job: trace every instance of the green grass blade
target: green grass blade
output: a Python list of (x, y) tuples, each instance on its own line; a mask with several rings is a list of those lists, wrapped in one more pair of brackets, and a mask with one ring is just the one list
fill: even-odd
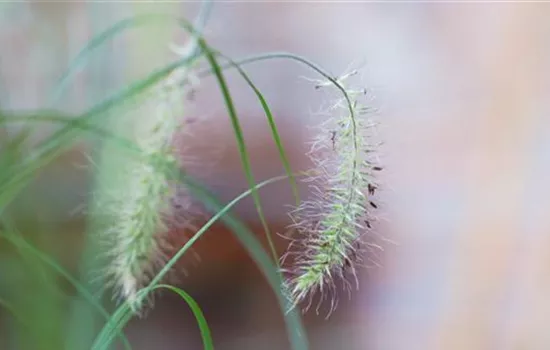
[[(139, 291), (137, 296), (140, 298), (144, 298), (150, 293), (157, 289), (168, 289), (174, 292), (183, 298), (187, 302), (197, 321), (205, 350), (214, 350), (211, 332), (203, 313), (198, 304), (189, 294), (179, 288), (163, 284), (158, 284), (154, 286), (150, 286)], [(125, 326), (133, 316), (131, 308), (127, 302), (125, 302), (119, 307), (104, 327), (91, 348), (91, 350), (101, 350), (108, 349), (116, 333), (122, 332), (122, 331)]]
[[(352, 104), (348, 94), (343, 86), (338, 81), (335, 77), (327, 72), (318, 65), (303, 57), (298, 55), (286, 52), (272, 52), (267, 54), (256, 55), (246, 58), (225, 64), (220, 66), (220, 69), (224, 70), (226, 69), (240, 67), (248, 64), (276, 59), (287, 59), (295, 61), (308, 67), (335, 85), (342, 94), (346, 100), (350, 113), (354, 113)], [(197, 72), (197, 78), (204, 78), (216, 73), (212, 68), (208, 68)]]
[[(179, 288), (164, 284), (156, 284), (158, 285), (148, 287), (139, 291), (138, 293), (139, 297), (144, 298), (148, 294), (157, 289), (167, 289), (177, 294), (187, 302), (197, 321), (203, 342), (203, 346), (205, 350), (214, 350), (213, 343), (210, 329), (205, 318), (203, 313), (198, 304), (189, 294)], [(133, 315), (129, 304), (125, 302), (115, 312), (96, 339), (96, 340), (91, 348), (93, 350), (101, 350), (108, 349), (116, 333), (121, 332)]]
[(125, 302), (123, 305), (121, 305), (109, 319), (96, 338), (90, 350), (99, 350), (108, 349), (111, 344), (117, 333), (120, 333), (129, 320), (133, 317), (129, 304)]
[[(68, 68), (58, 80), (57, 87), (54, 91), (50, 99), (50, 105), (55, 105), (60, 99), (79, 68), (86, 64), (91, 53), (103, 44), (121, 34), (126, 30), (146, 25), (159, 24), (164, 24), (168, 21), (176, 21), (175, 17), (164, 14), (146, 14), (131, 17), (122, 20), (93, 37), (72, 61)], [(179, 20), (180, 25), (184, 27), (186, 31), (193, 35), (197, 39), (201, 37), (201, 33), (210, 15), (213, 3), (212, 0), (204, 1), (199, 14), (195, 22), (195, 25), (191, 25), (189, 21)], [(198, 51), (195, 50), (190, 56), (198, 55)]]
[(131, 143), (124, 138), (118, 137), (111, 132), (96, 125), (88, 123), (78, 118), (66, 115), (63, 115), (59, 112), (51, 111), (38, 111), (28, 114), (23, 113), (3, 114), (0, 113), (0, 124), (16, 123), (49, 123), (64, 124), (76, 129), (81, 130), (102, 138), (106, 140), (115, 141), (121, 146), (126, 147), (130, 147)]
[(0, 308), (4, 309), (8, 313), (13, 317), (13, 319), (23, 326), (28, 327), (28, 324), (12, 304), (6, 300), (0, 297)]
[(176, 287), (164, 284), (156, 285), (155, 289), (165, 288), (179, 295), (188, 305), (192, 311), (197, 321), (200, 331), (203, 343), (204, 350), (213, 350), (214, 348), (211, 333), (206, 320), (203, 313), (198, 304), (190, 295), (181, 289)]
[[(229, 114), (236, 139), (238, 144), (238, 148), (241, 159), (241, 163), (247, 179), (250, 189), (254, 189), (256, 183), (252, 171), (244, 137), (233, 101), (226, 82), (219, 65), (218, 64), (214, 54), (207, 45), (205, 41), (201, 39), (199, 43), (205, 52), (205, 55), (211, 66), (216, 77), (224, 99), (227, 110)], [(263, 211), (259, 194), (256, 190), (253, 190), (252, 195), (256, 208), (266, 235), (273, 259), (278, 267), (279, 261), (275, 246), (266, 220)]]
[[(19, 235), (12, 234), (8, 234), (5, 232), (1, 232), (0, 235), (2, 236), (15, 246), (24, 251), (27, 251), (35, 256), (45, 264), (60, 275), (64, 277), (86, 300), (92, 306), (107, 320), (109, 320), (110, 316), (100, 303), (98, 303), (94, 296), (85, 289), (79, 282), (52, 259), (45, 254), (44, 254), (27, 242), (24, 238)], [(124, 334), (120, 333), (119, 335), (126, 349), (131, 349), (130, 344)], [(3, 220), (4, 225), (8, 226), (6, 220)]]
[(254, 92), (258, 99), (263, 109), (269, 124), (273, 138), (276, 144), (281, 161), (288, 176), (297, 206), (300, 202), (300, 198), (295, 178), (294, 178), (292, 170), (282, 142), (271, 110), (264, 96), (241, 67), (237, 63), (226, 56), (219, 53), (216, 53), (220, 56), (229, 61), (232, 66), (237, 69), (239, 73)]
[(70, 82), (79, 69), (80, 68), (87, 63), (88, 59), (93, 51), (105, 43), (128, 29), (137, 27), (153, 23), (162, 23), (163, 18), (157, 15), (149, 15), (145, 16), (138, 16), (121, 20), (112, 26), (95, 36), (87, 42), (87, 45), (77, 54), (76, 58), (72, 60), (68, 68), (59, 79), (51, 97), (50, 98), (50, 106), (55, 105), (62, 97)]
[[(0, 131), (4, 131), (0, 136), (0, 169), (4, 169), (0, 175), (0, 184), (8, 178), (8, 170), (22, 158), (24, 154), (25, 145), (29, 138), (32, 129), (30, 126), (26, 126), (16, 134), (18, 135), (10, 136), (6, 129), (0, 129)], [(0, 111), (0, 126), (4, 126), (4, 119)]]

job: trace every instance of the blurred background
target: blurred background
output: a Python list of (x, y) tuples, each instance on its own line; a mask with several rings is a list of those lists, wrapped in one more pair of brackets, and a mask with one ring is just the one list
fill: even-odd
[[(372, 91), (382, 146), (380, 150), (384, 171), (377, 231), (388, 240), (378, 266), (361, 271), (360, 290), (341, 297), (340, 308), (328, 319), (312, 310), (304, 316), (313, 349), (499, 349), (550, 349), (550, 219), (546, 213), (550, 205), (550, 64), (550, 4), (527, 3), (237, 2), (216, 1), (204, 33), (210, 44), (235, 59), (269, 51), (289, 51), (307, 57), (338, 76), (354, 65), (362, 69), (365, 86)], [(0, 107), (11, 110), (29, 110), (46, 107), (59, 77), (92, 36), (121, 20), (137, 13), (162, 12), (195, 18), (200, 2), (63, 2), (29, 1), (0, 3)], [(216, 349), (288, 349), (284, 326), (274, 296), (245, 252), (221, 225), (199, 241), (196, 251), (201, 261), (183, 261), (190, 273), (180, 284), (198, 300), (210, 324)], [(90, 145), (83, 141), (50, 165), (13, 205), (28, 237), (74, 272), (81, 253), (85, 218), (74, 211), (86, 201), (91, 182), (87, 158)], [(71, 114), (83, 111), (137, 78), (174, 59), (167, 44), (184, 44), (189, 37), (177, 29), (139, 28), (123, 34), (94, 52), (55, 107)], [(316, 78), (312, 72), (292, 62), (277, 59), (244, 67), (271, 105), (294, 168), (309, 166), (305, 153), (317, 109), (326, 101), (306, 78)], [(187, 115), (197, 119), (188, 149), (208, 166), (197, 170), (222, 199), (230, 199), (246, 189), (230, 124), (217, 86), (211, 77), (201, 80), (195, 99), (187, 105)], [(167, 294), (156, 301), (155, 308), (145, 319), (131, 321), (126, 331), (134, 349), (201, 349), (200, 337), (194, 319), (182, 300)], [(257, 181), (283, 173), (264, 115), (253, 94), (236, 74), (227, 75), (241, 118)], [(288, 222), (283, 208), (293, 200), (287, 183), (279, 183), (261, 191), (269, 223), (279, 233)], [(11, 264), (12, 253), (6, 242), (0, 241), (0, 294), (23, 278)], [(9, 316), (0, 313), (0, 349), (17, 349)], [(236, 211), (252, 229), (261, 232), (252, 202), (246, 201)], [(59, 126), (44, 124), (32, 134), (38, 141)], [(63, 324), (49, 320), (52, 331), (63, 333)], [(29, 301), (41, 295), (32, 288)], [(54, 233), (44, 236), (37, 227)], [(16, 132), (16, 124), (6, 132)]]

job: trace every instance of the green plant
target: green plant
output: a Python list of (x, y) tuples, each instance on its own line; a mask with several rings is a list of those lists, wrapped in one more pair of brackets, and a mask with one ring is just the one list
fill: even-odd
[[(213, 344), (207, 322), (197, 303), (184, 291), (163, 282), (173, 266), (217, 219), (223, 221), (243, 244), (260, 268), (273, 289), (284, 313), (292, 349), (308, 349), (308, 341), (295, 305), (316, 290), (330, 285), (334, 274), (340, 274), (351, 265), (352, 250), (367, 222), (362, 224), (375, 184), (372, 171), (380, 169), (362, 156), (373, 149), (359, 131), (368, 124), (359, 117), (358, 93), (343, 87), (343, 79), (336, 79), (306, 59), (289, 53), (274, 53), (233, 61), (210, 46), (200, 33), (211, 7), (207, 2), (195, 25), (167, 15), (144, 15), (123, 20), (93, 38), (77, 57), (62, 78), (52, 96), (52, 107), (61, 100), (77, 68), (85, 64), (93, 51), (118, 35), (132, 28), (173, 23), (191, 34), (192, 39), (186, 50), (176, 50), (182, 57), (105, 99), (83, 113), (68, 116), (52, 109), (28, 112), (0, 111), (0, 125), (25, 122), (27, 131), (39, 123), (58, 123), (61, 128), (27, 152), (24, 147), (25, 133), (2, 148), (1, 164), (6, 164), (0, 178), (0, 234), (24, 257), (31, 256), (54, 273), (66, 278), (86, 302), (87, 308), (75, 308), (75, 319), (93, 324), (91, 314), (98, 312), (106, 321), (97, 334), (91, 326), (81, 338), (91, 340), (91, 344), (79, 344), (82, 348), (107, 349), (119, 335), (127, 348), (132, 347), (122, 334), (126, 323), (145, 308), (144, 304), (155, 290), (167, 289), (181, 296), (194, 313), (201, 331), (205, 349), (213, 349)], [(95, 186), (89, 215), (91, 219), (80, 281), (68, 273), (56, 262), (24, 239), (11, 218), (9, 207), (42, 169), (84, 135), (98, 137), (103, 151), (95, 160)], [(321, 130), (319, 142), (326, 150), (336, 152), (335, 162), (327, 163), (326, 153), (319, 154), (313, 149), (317, 167), (309, 173), (293, 174), (268, 102), (243, 69), (244, 65), (270, 59), (289, 59), (308, 66), (338, 89), (343, 98), (335, 105), (348, 113), (336, 119), (335, 125)], [(185, 163), (176, 161), (172, 141), (178, 128), (185, 127), (180, 118), (185, 113), (184, 96), (190, 70), (201, 79), (213, 75), (219, 85), (232, 125), (249, 189), (224, 206), (198, 181), (187, 174)], [(286, 174), (257, 184), (251, 169), (246, 142), (223, 70), (235, 68), (255, 93), (268, 121)], [(293, 237), (304, 249), (295, 252), (303, 255), (293, 269), (282, 269), (270, 237), (271, 233), (263, 214), (258, 189), (281, 180), (288, 180), (295, 196), (298, 213), (295, 228), (306, 237)], [(193, 212), (177, 219), (172, 205), (174, 197), (182, 203), (197, 199), (210, 212), (215, 213), (173, 257), (165, 256), (166, 244), (165, 235), (170, 225), (193, 223)], [(236, 203), (248, 195), (252, 196), (270, 245), (271, 259), (254, 235), (229, 212)], [(327, 175), (328, 190), (320, 192), (317, 203), (300, 202), (296, 184), (297, 178), (304, 176), (310, 178)], [(102, 306), (102, 293), (110, 282), (120, 294), (122, 302), (111, 316)], [(12, 312), (23, 325), (28, 323), (8, 300), (0, 299), (0, 305)], [(101, 273), (97, 281), (89, 281), (90, 271)], [(206, 61), (208, 68), (195, 68), (202, 58)], [(295, 275), (285, 283), (285, 274), (289, 270)], [(107, 259), (107, 268), (97, 259), (98, 255)], [(133, 120), (139, 112), (149, 117)], [(138, 109), (128, 110), (129, 105), (137, 105)], [(321, 212), (309, 211), (318, 205)], [(52, 349), (60, 345), (52, 343)]]

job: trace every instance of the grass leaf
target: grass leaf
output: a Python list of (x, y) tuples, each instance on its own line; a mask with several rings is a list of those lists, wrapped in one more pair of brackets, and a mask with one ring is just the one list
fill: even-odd
[(170, 285), (162, 284), (155, 287), (156, 288), (164, 288), (169, 290), (179, 295), (187, 303), (194, 315), (197, 321), (201, 334), (203, 342), (204, 350), (213, 350), (214, 348), (211, 333), (203, 313), (196, 301), (187, 293), (181, 289)]
[(263, 211), (259, 194), (255, 189), (255, 180), (252, 171), (244, 137), (232, 98), (226, 82), (214, 53), (210, 50), (205, 41), (201, 39), (199, 43), (205, 52), (206, 57), (210, 64), (222, 93), (232, 124), (232, 125), (238, 146), (242, 166), (249, 184), (249, 188), (253, 190), (252, 195), (254, 203), (264, 229), (274, 261), (278, 268), (278, 257), (274, 243), (266, 220)]
[(267, 102), (264, 96), (241, 67), (237, 63), (226, 56), (219, 53), (217, 54), (230, 62), (234, 68), (236, 68), (246, 82), (252, 89), (256, 95), (263, 109), (269, 124), (272, 135), (277, 147), (281, 161), (289, 178), (294, 197), (297, 205), (300, 203), (300, 198), (296, 182), (291, 169), (289, 161), (278, 131), (274, 118)]
[[(81, 283), (51, 258), (46, 255), (29, 243), (20, 235), (13, 232), (9, 233), (3, 230), (0, 235), (22, 251), (33, 255), (57, 273), (65, 278), (76, 289), (79, 294), (83, 296), (88, 303), (92, 306), (107, 320), (109, 320), (110, 315), (96, 299), (96, 298), (83, 287)], [(130, 344), (124, 334), (119, 333), (125, 349), (131, 349)], [(4, 218), (2, 218), (3, 225), (7, 228), (12, 227), (11, 223)]]

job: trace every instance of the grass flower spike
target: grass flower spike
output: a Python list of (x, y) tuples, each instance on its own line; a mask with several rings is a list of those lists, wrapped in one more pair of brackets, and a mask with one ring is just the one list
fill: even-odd
[(134, 311), (140, 310), (141, 302), (137, 297), (137, 293), (169, 259), (166, 253), (170, 249), (166, 235), (175, 226), (189, 225), (191, 221), (191, 199), (183, 186), (170, 180), (174, 167), (180, 155), (175, 153), (174, 136), (182, 126), (183, 104), (186, 96), (179, 82), (188, 74), (189, 67), (182, 67), (174, 72), (151, 90), (140, 104), (138, 115), (142, 118), (126, 121), (130, 139), (141, 152), (141, 156), (124, 157), (116, 164), (118, 180), (116, 186), (112, 186), (107, 209), (112, 217), (113, 224), (106, 232), (109, 254), (111, 258), (108, 273), (119, 294), (133, 305)]
[[(369, 109), (360, 102), (368, 95), (366, 90), (353, 90), (345, 87), (343, 83), (358, 72), (354, 71), (337, 80), (338, 84), (346, 91), (347, 96), (336, 101), (328, 110), (330, 116), (321, 127), (310, 153), (311, 158), (314, 164), (313, 175), (308, 178), (314, 196), (312, 200), (302, 202), (291, 214), (293, 221), (290, 229), (298, 234), (293, 240), (287, 256), (294, 257), (293, 266), (284, 271), (291, 273), (287, 283), (286, 290), (294, 306), (305, 299), (310, 297), (309, 307), (315, 293), (320, 292), (322, 301), (327, 293), (334, 289), (336, 278), (342, 277), (347, 287), (351, 284), (344, 278), (351, 274), (357, 282), (355, 266), (360, 260), (358, 253), (361, 249), (360, 240), (362, 235), (371, 229), (371, 219), (370, 210), (377, 207), (372, 198), (377, 187), (373, 173), (380, 169), (373, 160), (375, 146), (369, 143), (368, 131), (375, 124), (367, 118)], [(320, 82), (315, 88), (334, 86), (333, 82)], [(331, 312), (336, 305), (337, 298), (332, 298)]]

